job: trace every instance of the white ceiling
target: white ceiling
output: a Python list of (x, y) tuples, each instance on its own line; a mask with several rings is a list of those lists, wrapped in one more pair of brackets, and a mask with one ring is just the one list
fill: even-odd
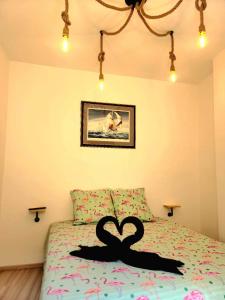
[[(115, 30), (122, 25), (127, 16), (128, 12), (118, 12), (103, 7), (94, 0), (70, 0), (70, 17), (72, 24), (70, 31), (72, 48), (69, 54), (63, 54), (60, 47), (63, 24), (61, 17), (61, 12), (64, 8), (64, 0), (0, 0), (0, 42), (6, 50), (10, 59), (25, 62), (69, 68), (99, 71), (97, 56), (99, 52), (99, 29)], [(197, 41), (199, 21), (199, 14), (195, 8), (195, 0), (185, 0), (175, 13), (161, 20), (152, 20), (151, 23), (157, 31), (175, 30), (175, 50), (177, 58), (176, 65), (179, 81), (186, 82), (198, 82), (212, 72), (212, 59), (219, 51), (225, 48), (225, 28), (224, 24), (225, 16), (225, 0), (208, 0), (208, 6), (205, 12), (205, 21), (209, 43), (204, 50), (197, 48)], [(124, 31), (117, 36), (105, 37), (105, 49), (106, 54), (104, 66), (104, 73), (135, 76), (163, 80), (167, 80), (169, 67), (168, 53), (170, 49), (169, 37), (159, 38), (151, 35), (147, 30), (135, 12), (132, 21)], [(155, 14), (164, 12), (173, 6), (178, 0), (148, 0), (145, 11)], [(124, 0), (105, 0), (108, 3), (124, 7)]]

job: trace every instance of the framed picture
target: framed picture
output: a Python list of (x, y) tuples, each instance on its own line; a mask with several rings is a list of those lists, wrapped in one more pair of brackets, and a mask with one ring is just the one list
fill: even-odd
[(114, 104), (93, 102), (81, 101), (81, 146), (104, 147), (131, 148), (135, 148), (135, 105), (130, 105)]

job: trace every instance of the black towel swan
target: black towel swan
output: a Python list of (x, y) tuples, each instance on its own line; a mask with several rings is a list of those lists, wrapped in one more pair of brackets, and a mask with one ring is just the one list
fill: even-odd
[[(142, 223), (138, 218), (130, 216), (126, 218), (119, 224), (117, 219), (110, 216), (106, 216), (101, 219), (98, 223), (96, 227), (96, 234), (100, 241), (101, 241), (108, 246), (91, 246), (93, 247), (83, 246), (79, 245), (80, 249), (70, 252), (71, 255), (76, 256), (87, 259), (101, 261), (115, 261), (120, 260), (125, 263), (131, 266), (141, 268), (153, 270), (160, 270), (174, 273), (182, 275), (178, 268), (185, 264), (176, 260), (164, 258), (155, 253), (137, 251), (130, 249), (131, 245), (137, 242), (143, 237), (144, 233), (144, 227)], [(114, 236), (110, 233), (104, 229), (104, 225), (110, 221), (114, 223), (121, 236), (122, 234), (124, 225), (128, 223), (132, 223), (137, 229), (135, 233), (127, 237), (121, 242), (120, 239)]]
[(110, 222), (110, 221), (114, 223), (117, 229), (120, 234), (120, 227), (117, 219), (111, 216), (106, 216), (99, 220), (99, 221), (96, 227), (96, 234), (99, 240), (108, 246), (90, 246), (92, 247), (79, 245), (80, 249), (81, 250), (77, 250), (70, 252), (70, 255), (79, 257), (91, 260), (104, 261), (110, 262), (119, 260), (120, 256), (120, 254), (118, 250), (121, 246), (121, 240), (104, 229), (104, 225), (108, 222)]
[(143, 252), (130, 249), (131, 245), (139, 241), (143, 237), (144, 233), (144, 227), (141, 221), (135, 217), (130, 216), (124, 219), (120, 224), (121, 234), (123, 233), (123, 226), (127, 223), (131, 223), (135, 225), (137, 229), (135, 233), (125, 238), (122, 242), (121, 249), (122, 247), (121, 255), (120, 259), (125, 263), (134, 267), (142, 268), (146, 269), (155, 270), (161, 270), (174, 273), (184, 275), (176, 268), (183, 266), (184, 263), (176, 260), (164, 258), (155, 253)]

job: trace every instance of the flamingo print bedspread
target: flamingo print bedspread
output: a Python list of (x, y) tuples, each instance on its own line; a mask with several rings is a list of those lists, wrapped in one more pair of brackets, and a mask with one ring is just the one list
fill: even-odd
[[(72, 220), (53, 224), (50, 229), (42, 287), (40, 300), (112, 300), (116, 299), (123, 300), (217, 300), (225, 299), (225, 244), (216, 241), (169, 220), (158, 219), (154, 222), (144, 223), (145, 233), (141, 241), (134, 245), (132, 249), (144, 251), (155, 252), (164, 257), (178, 259), (184, 262), (185, 266), (181, 270), (185, 275), (181, 276), (160, 271), (153, 271), (130, 267), (119, 261), (110, 263), (86, 260), (70, 256), (69, 252), (78, 248), (79, 244), (91, 246), (102, 244), (96, 239), (95, 225), (88, 225), (72, 226)], [(124, 233), (130, 234), (135, 231), (131, 224), (127, 224), (124, 229)], [(113, 224), (107, 224), (105, 228), (118, 236)]]

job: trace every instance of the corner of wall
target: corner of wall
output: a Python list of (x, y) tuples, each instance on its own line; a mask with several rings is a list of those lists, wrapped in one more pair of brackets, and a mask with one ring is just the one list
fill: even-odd
[(218, 209), (219, 239), (225, 243), (225, 188), (224, 184), (225, 178), (225, 160), (224, 156), (225, 150), (225, 131), (224, 127), (225, 107), (225, 89), (224, 85), (225, 69), (225, 49), (218, 53), (214, 59), (213, 64), (214, 77), (213, 78), (214, 89), (213, 93), (214, 97), (214, 121), (215, 129), (214, 127), (215, 139), (216, 167), (217, 189), (218, 201), (217, 205)]
[(0, 113), (0, 215), (1, 213), (1, 207), (2, 191), (2, 187), (4, 172), (5, 151), (6, 135), (6, 126), (7, 116), (8, 94), (8, 89), (9, 67), (9, 61), (7, 56), (2, 46), (0, 44), (0, 108), (1, 106)]
[(218, 238), (218, 221), (217, 200), (216, 177), (215, 145), (214, 124), (214, 110), (213, 87), (213, 74), (212, 74), (199, 83), (198, 88), (198, 96), (199, 110), (198, 114), (199, 120), (199, 185), (200, 209), (201, 229), (203, 233), (213, 238)]

